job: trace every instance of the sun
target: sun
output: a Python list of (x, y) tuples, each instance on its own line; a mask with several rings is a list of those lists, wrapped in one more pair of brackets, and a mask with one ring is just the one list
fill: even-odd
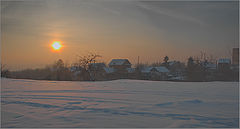
[(51, 45), (51, 46), (53, 49), (53, 50), (57, 51), (61, 49), (62, 48), (62, 44), (58, 41), (54, 41)]

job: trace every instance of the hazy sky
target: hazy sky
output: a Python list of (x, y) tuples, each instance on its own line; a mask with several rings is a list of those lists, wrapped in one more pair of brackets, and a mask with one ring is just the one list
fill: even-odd
[[(210, 2), (182, 1), (177, 2), (124, 0), (37, 0), (27, 1), (6, 1), (1, 3), (1, 51), (2, 63), (6, 64), (12, 69), (20, 69), (28, 67), (38, 67), (50, 64), (54, 61), (60, 58), (69, 63), (75, 61), (77, 55), (83, 55), (89, 52), (95, 52), (103, 56), (102, 60), (108, 63), (113, 58), (128, 58), (134, 65), (137, 61), (137, 55), (142, 63), (146, 62), (150, 63), (158, 61), (162, 61), (164, 56), (168, 55), (171, 60), (175, 60), (186, 61), (189, 56), (199, 56), (201, 50), (216, 58), (225, 57), (229, 57), (233, 47), (238, 47), (238, 27), (238, 2), (218, 2), (214, 1)], [(52, 52), (49, 46), (55, 40), (61, 41), (65, 47), (58, 53)]]

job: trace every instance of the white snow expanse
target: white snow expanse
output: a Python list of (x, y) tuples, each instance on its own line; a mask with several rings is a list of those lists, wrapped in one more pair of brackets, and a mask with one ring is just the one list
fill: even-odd
[(131, 80), (122, 80), (95, 82), (45, 81), (13, 79), (1, 79), (1, 126), (4, 127), (89, 127), (127, 127), (131, 128), (138, 127), (210, 127), (239, 127), (239, 103), (238, 99), (239, 91), (239, 82), (177, 82), (155, 81)]

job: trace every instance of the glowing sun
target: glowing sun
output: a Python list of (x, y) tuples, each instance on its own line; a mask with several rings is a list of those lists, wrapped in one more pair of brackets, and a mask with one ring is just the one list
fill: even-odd
[(58, 51), (59, 50), (62, 48), (62, 44), (58, 41), (56, 41), (52, 43), (51, 46), (53, 49), (54, 50)]

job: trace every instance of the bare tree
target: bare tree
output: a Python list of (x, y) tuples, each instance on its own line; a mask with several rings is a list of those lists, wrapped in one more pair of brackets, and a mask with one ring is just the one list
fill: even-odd
[(90, 69), (90, 64), (95, 63), (96, 63), (97, 59), (97, 58), (102, 57), (102, 56), (95, 53), (89, 53), (86, 55), (82, 56), (78, 56), (78, 58), (77, 63), (74, 64), (75, 66), (80, 67), (83, 69), (83, 73), (82, 75), (84, 76), (84, 80), (95, 80), (92, 72)]
[(167, 57), (166, 55), (163, 60), (165, 64), (166, 63), (167, 63), (169, 59), (168, 55)]
[(169, 62), (168, 64), (169, 57), (167, 56), (165, 56), (163, 60), (164, 61), (163, 66), (164, 66), (168, 68), (169, 66)]
[(1, 77), (8, 77), (10, 73), (8, 69), (7, 69), (5, 64), (1, 64)]

